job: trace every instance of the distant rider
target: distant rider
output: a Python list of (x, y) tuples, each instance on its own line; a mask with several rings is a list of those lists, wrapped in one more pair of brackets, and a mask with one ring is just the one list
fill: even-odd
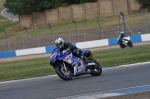
[(118, 44), (121, 44), (122, 42), (122, 40), (125, 35), (123, 31), (121, 31), (119, 37)]
[(62, 50), (69, 49), (71, 51), (73, 55), (78, 57), (82, 59), (85, 63), (86, 64), (88, 64), (88, 58), (84, 56), (82, 56), (82, 52), (81, 49), (78, 48), (74, 46), (69, 42), (65, 42), (62, 38), (57, 38), (55, 41), (55, 43), (56, 47), (60, 49), (60, 52), (64, 51)]

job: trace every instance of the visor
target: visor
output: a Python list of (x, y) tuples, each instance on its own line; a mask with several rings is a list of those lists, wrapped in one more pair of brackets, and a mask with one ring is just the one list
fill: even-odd
[(62, 42), (59, 43), (55, 45), (59, 48), (61, 48), (62, 44)]

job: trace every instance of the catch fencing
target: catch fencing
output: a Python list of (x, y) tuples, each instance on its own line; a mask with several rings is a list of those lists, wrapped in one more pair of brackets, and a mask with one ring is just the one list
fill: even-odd
[[(23, 32), (20, 32), (20, 34), (11, 33), (7, 33), (7, 32), (5, 29), (0, 35), (0, 51), (5, 51), (23, 49), (32, 48), (45, 46), (54, 45), (54, 42), (56, 38), (61, 37), (66, 41), (71, 43), (78, 42), (88, 41), (104, 39), (115, 37), (118, 37), (118, 34), (121, 30), (122, 32), (121, 26), (122, 20), (120, 16), (116, 16), (115, 20), (111, 20), (113, 22), (110, 22), (110, 21), (111, 17), (106, 18), (102, 17), (104, 18), (95, 17), (95, 19), (88, 20), (78, 21), (73, 20), (69, 25), (59, 26), (55, 27), (49, 24), (48, 25), (46, 28), (40, 28), (35, 31), (31, 30), (29, 30), (25, 28)], [(143, 10), (141, 11), (128, 16), (125, 16), (125, 22), (126, 26), (125, 31), (126, 31), (126, 35), (129, 35), (146, 34), (150, 32), (150, 26), (149, 22), (150, 18), (150, 13), (147, 13)], [(66, 26), (68, 28), (63, 28)]]

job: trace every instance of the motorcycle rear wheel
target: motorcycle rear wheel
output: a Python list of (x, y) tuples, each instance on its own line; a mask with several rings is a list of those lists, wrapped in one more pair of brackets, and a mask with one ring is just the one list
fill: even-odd
[(55, 67), (56, 74), (62, 79), (67, 81), (72, 79), (73, 75), (72, 71), (68, 68), (66, 66), (67, 70), (67, 72), (64, 68), (63, 63), (59, 64), (58, 63)]
[(122, 48), (123, 50), (124, 46), (123, 44), (122, 44), (120, 44), (120, 48)]
[(90, 67), (91, 71), (90, 75), (94, 76), (98, 76), (101, 75), (102, 71), (102, 67), (101, 66), (97, 61), (93, 59), (88, 59), (90, 60), (96, 64), (96, 65), (91, 67), (91, 69)]

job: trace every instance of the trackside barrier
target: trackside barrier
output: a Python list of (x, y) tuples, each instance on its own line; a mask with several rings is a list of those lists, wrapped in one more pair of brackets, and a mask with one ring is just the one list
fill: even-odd
[(99, 47), (106, 46), (110, 45), (108, 43), (108, 39), (104, 39), (102, 40), (96, 40), (92, 41), (80, 42), (76, 43), (76, 47), (83, 49), (88, 48)]
[(141, 37), (141, 35), (133, 35), (135, 36), (130, 36), (130, 39), (133, 43), (138, 42), (142, 42)]
[[(55, 47), (56, 49), (56, 46), (52, 45), (54, 46), (47, 46), (45, 47), (46, 51), (46, 53), (51, 53), (52, 52)], [(72, 45), (76, 46), (75, 42), (74, 44), (73, 42)]]
[(37, 54), (46, 53), (45, 47), (39, 47), (37, 48), (32, 48), (28, 49), (16, 50), (16, 56), (28, 55)]
[(1, 52), (0, 54), (0, 58), (3, 58), (14, 57), (16, 56), (16, 52), (14, 51), (8, 51), (6, 52)]
[(150, 41), (150, 34), (145, 34), (141, 35), (142, 42), (143, 41)]
[[(0, 58), (5, 58), (18, 56), (27, 55), (38, 54), (47, 53), (51, 53), (52, 51), (55, 47), (54, 44), (53, 46), (49, 46), (41, 47), (36, 48), (24, 49), (13, 51), (0, 52)], [(116, 45), (117, 43), (117, 39), (119, 38), (109, 38), (107, 39), (98, 40), (90, 41), (83, 42), (71, 43), (75, 46), (82, 49), (97, 47), (107, 46)], [(150, 41), (150, 33), (148, 34), (136, 35), (130, 36), (130, 38), (133, 43), (137, 42)]]

